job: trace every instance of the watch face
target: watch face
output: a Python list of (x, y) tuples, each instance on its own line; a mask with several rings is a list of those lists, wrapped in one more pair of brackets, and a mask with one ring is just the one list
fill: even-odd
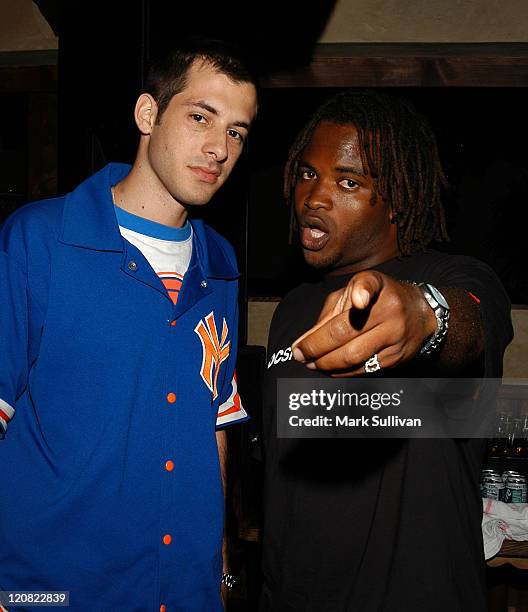
[(439, 305), (448, 310), (449, 306), (443, 295), (435, 287), (429, 284), (425, 285), (429, 292), (437, 302)]

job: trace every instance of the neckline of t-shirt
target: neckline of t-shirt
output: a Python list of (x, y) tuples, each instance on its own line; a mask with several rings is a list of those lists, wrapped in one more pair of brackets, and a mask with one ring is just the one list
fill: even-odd
[(192, 234), (192, 228), (190, 222), (187, 220), (184, 226), (180, 228), (165, 225), (133, 214), (115, 205), (115, 213), (119, 226), (128, 230), (161, 240), (176, 242), (182, 242), (188, 240)]
[[(426, 251), (418, 251), (406, 256), (402, 256), (400, 255), (389, 259), (374, 266), (370, 269), (379, 271), (390, 275), (392, 271), (397, 269), (404, 264), (414, 263), (420, 255), (427, 255), (435, 252), (431, 249), (427, 249)], [(326, 288), (330, 288), (332, 291), (343, 287), (347, 284), (349, 279), (355, 274), (353, 273), (344, 273), (346, 274), (326, 275), (321, 279), (321, 285)]]

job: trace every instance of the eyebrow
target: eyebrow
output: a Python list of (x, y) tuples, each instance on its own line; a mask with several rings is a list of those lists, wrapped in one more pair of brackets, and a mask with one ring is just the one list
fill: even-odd
[[(351, 174), (358, 176), (365, 176), (365, 172), (362, 168), (355, 166), (336, 166), (335, 169), (336, 172)], [(311, 164), (301, 159), (299, 161), (299, 166), (309, 168), (310, 170), (317, 171), (311, 165)]]
[(334, 169), (338, 172), (348, 173), (357, 175), (358, 176), (365, 176), (365, 174), (364, 169), (356, 166), (338, 166)]
[[(203, 109), (215, 116), (218, 116), (219, 114), (218, 110), (206, 102), (202, 100), (196, 101), (191, 101), (186, 104), (186, 106), (191, 107), (198, 107)], [(231, 125), (244, 128), (249, 131), (249, 127), (250, 127), (249, 123), (241, 121), (236, 121)]]

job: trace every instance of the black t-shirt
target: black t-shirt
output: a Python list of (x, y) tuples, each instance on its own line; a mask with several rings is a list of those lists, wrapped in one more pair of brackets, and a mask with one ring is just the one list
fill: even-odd
[[(482, 507), (479, 490), (479, 479), (485, 445), (483, 440), (419, 439), (278, 439), (276, 433), (276, 379), (322, 376), (289, 358), (288, 346), (315, 323), (328, 293), (345, 285), (350, 276), (332, 276), (313, 284), (303, 284), (291, 292), (280, 304), (273, 318), (268, 345), (268, 366), (265, 389), (264, 444), (266, 463), (266, 483), (263, 569), (265, 582), (263, 610), (317, 612), (377, 612), (482, 611), (486, 609), (483, 547), (481, 529)], [(501, 377), (503, 353), (512, 336), (508, 297), (493, 272), (484, 264), (471, 258), (452, 256), (431, 251), (383, 263), (377, 269), (397, 279), (428, 282), (438, 287), (462, 287), (479, 298), (485, 336), (485, 359), (459, 375)], [(385, 375), (393, 377), (436, 375), (433, 358), (416, 360)]]

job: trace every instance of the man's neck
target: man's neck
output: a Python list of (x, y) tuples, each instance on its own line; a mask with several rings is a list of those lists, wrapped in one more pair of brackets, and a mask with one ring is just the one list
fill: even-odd
[(376, 253), (371, 256), (360, 261), (348, 264), (343, 266), (330, 269), (326, 272), (326, 276), (351, 275), (366, 270), (371, 269), (395, 258), (400, 256), (401, 254), (396, 245), (392, 250), (387, 250), (384, 252)]
[(173, 227), (184, 227), (188, 214), (186, 208), (177, 202), (167, 191), (160, 182), (158, 178), (150, 175), (151, 171), (145, 170), (145, 167), (136, 160), (131, 172), (121, 181), (112, 187), (112, 198), (115, 205), (137, 216), (165, 225)]

